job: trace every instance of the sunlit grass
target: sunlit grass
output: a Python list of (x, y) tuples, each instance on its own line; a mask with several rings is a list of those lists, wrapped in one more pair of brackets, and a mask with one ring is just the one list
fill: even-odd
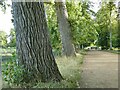
[(9, 88), (7, 87), (17, 88), (21, 88), (21, 87), (23, 88), (27, 86), (27, 87), (36, 88), (75, 88), (79, 87), (80, 76), (81, 74), (80, 75), (81, 69), (80, 70), (81, 66), (81, 65), (83, 62), (83, 57), (86, 53), (84, 51), (80, 51), (82, 52), (76, 53), (76, 57), (56, 57), (55, 59), (60, 72), (62, 75), (64, 79), (65, 80), (63, 80), (60, 82), (56, 82), (42, 83), (43, 82), (36, 83), (32, 83), (24, 84), (21, 86), (20, 84), (19, 86), (13, 85), (7, 85), (6, 82), (4, 82), (3, 87), (6, 88), (6, 87)]
[(61, 80), (63, 81), (56, 83), (58, 82), (54, 83), (53, 82), (45, 83), (40, 83), (42, 82), (38, 83), (35, 87), (34, 85), (34, 88), (75, 88), (79, 87), (80, 74), (81, 70), (80, 72), (81, 68), (80, 70), (82, 59), (83, 56), (81, 54), (77, 54), (77, 57), (68, 57), (70, 58), (62, 57), (56, 57), (56, 61), (59, 69), (64, 79), (65, 80)]

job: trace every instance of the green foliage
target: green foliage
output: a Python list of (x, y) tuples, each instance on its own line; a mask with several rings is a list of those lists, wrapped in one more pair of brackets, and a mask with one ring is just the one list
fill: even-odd
[[(120, 19), (119, 17), (118, 24), (118, 26), (117, 33), (118, 31), (117, 36), (117, 47), (120, 48), (120, 42), (119, 44), (120, 40), (120, 30), (119, 32), (120, 24)], [(120, 17), (120, 15), (118, 16)]]
[[(94, 45), (102, 46), (103, 49), (108, 49), (110, 45), (109, 43), (110, 41), (110, 30), (112, 30), (112, 37), (113, 47), (117, 47), (119, 39), (116, 37), (118, 37), (117, 33), (118, 31), (117, 26), (118, 28), (116, 16), (117, 15), (116, 12), (115, 4), (112, 2), (103, 2), (101, 7), (99, 11), (96, 13), (92, 10), (89, 8), (92, 7), (92, 2), (78, 1), (76, 2), (72, 0), (73, 1), (67, 1), (66, 5), (67, 7), (68, 16), (68, 20), (70, 24), (71, 28), (71, 32), (72, 40), (74, 44), (75, 47), (89, 46), (92, 43), (96, 44)], [(58, 31), (57, 19), (55, 11), (54, 4), (52, 3), (50, 4), (46, 4), (46, 11), (49, 29), (50, 31), (50, 36), (53, 49), (54, 55), (59, 55), (61, 54), (61, 50), (62, 46), (61, 44), (60, 35)], [(91, 16), (97, 17), (95, 19), (91, 18)], [(111, 26), (113, 27), (110, 27), (110, 19), (111, 21)], [(111, 16), (110, 14), (111, 11)]]
[(97, 31), (99, 35), (98, 39), (98, 43), (97, 43), (100, 47), (101, 45), (103, 49), (107, 49), (109, 48), (110, 36), (110, 32), (112, 32), (112, 38), (113, 46), (116, 47), (117, 45), (117, 34), (116, 36), (117, 32), (116, 33), (117, 29), (117, 20), (116, 18), (117, 16), (115, 4), (112, 2), (110, 2), (106, 3), (108, 2), (103, 2), (101, 7), (99, 11), (97, 12), (96, 17), (96, 21), (98, 24), (97, 29), (98, 27)]
[(61, 51), (62, 47), (60, 38), (60, 34), (58, 30), (57, 18), (55, 10), (54, 5), (53, 3), (49, 4), (45, 4), (46, 13), (47, 21), (50, 34), (49, 32), (50, 36), (50, 38), (53, 50), (55, 56), (56, 55), (61, 55)]
[(90, 43), (95, 41), (97, 38), (97, 34), (95, 26), (95, 22), (91, 17), (92, 14), (94, 13), (90, 8), (91, 3), (90, 2), (86, 3), (88, 2), (78, 2), (70, 1), (68, 2), (67, 3), (67, 7), (69, 18), (69, 22), (72, 29), (71, 33), (72, 35), (73, 42), (76, 46), (77, 44), (80, 45), (78, 44), (86, 45)]
[[(17, 57), (16, 56), (16, 52), (12, 52), (12, 57), (8, 60), (6, 61), (8, 62), (3, 62), (2, 65), (3, 70), (2, 68), (2, 70), (3, 82), (8, 84), (6, 85), (9, 87), (32, 87), (30, 86), (34, 85), (35, 82), (33, 82), (35, 81), (31, 82), (32, 77), (31, 73), (27, 73), (23, 66), (18, 65)], [(4, 86), (6, 86), (5, 84)]]
[[(120, 41), (117, 39), (118, 35), (117, 34), (118, 30), (118, 26), (116, 17), (117, 17), (116, 9), (114, 3), (103, 3), (99, 11), (96, 13), (96, 18), (94, 19), (91, 18), (92, 15), (95, 15), (95, 13), (90, 9), (91, 3), (92, 2), (74, 2), (73, 0), (67, 2), (68, 20), (70, 24), (71, 28), (71, 34), (74, 45), (82, 45), (87, 46), (91, 44), (92, 43), (99, 45), (97, 46), (102, 46), (102, 48), (108, 49), (109, 45), (109, 41), (110, 23), (110, 18), (111, 20), (112, 38), (113, 46), (116, 47), (118, 46), (117, 41)], [(28, 77), (28, 73), (26, 76), (25, 70), (22, 69), (22, 66), (18, 66), (18, 62), (16, 62), (16, 55), (14, 52), (13, 55), (10, 61), (9, 61), (4, 64), (3, 62), (3, 80), (7, 82), (11, 88), (15, 86), (20, 87), (47, 88), (66, 88), (64, 87), (73, 88), (78, 87), (78, 80), (80, 80), (80, 66), (83, 62), (81, 57), (83, 56), (79, 55), (76, 57), (72, 57), (68, 58), (64, 57), (57, 57), (56, 60), (58, 66), (64, 78), (64, 80), (60, 82), (56, 83), (51, 82), (45, 83), (37, 82), (39, 83), (28, 83), (24, 82), (23, 78), (30, 79), (31, 79), (31, 75), (30, 73)], [(61, 52), (62, 46), (60, 38), (60, 34), (58, 30), (57, 19), (55, 10), (54, 5), (53, 3), (47, 4), (49, 3), (45, 3), (46, 16), (49, 30), (51, 45), (52, 43), (53, 51), (55, 56), (60, 55), (61, 55)], [(12, 47), (15, 47), (16, 45), (15, 30), (13, 29), (11, 29), (9, 37), (10, 37), (10, 41), (8, 45), (8, 46)], [(5, 32), (1, 31), (0, 32), (0, 46), (3, 47), (7, 46), (7, 36)], [(86, 54), (85, 52), (81, 51), (80, 53), (84, 55)], [(2, 5), (1, 1), (0, 4)], [(110, 14), (111, 11), (111, 16)]]
[[(93, 43), (97, 38), (97, 33), (95, 25), (95, 21), (91, 18), (91, 15), (95, 14), (94, 13), (90, 8), (91, 2), (88, 3), (84, 2), (78, 2), (70, 1), (65, 5), (67, 5), (68, 17), (69, 15), (68, 20), (69, 21), (71, 28), (71, 32), (72, 40), (75, 46), (76, 45), (82, 45), (86, 46), (90, 44), (91, 42)], [(51, 43), (53, 48), (54, 55), (61, 55), (61, 52), (62, 46), (60, 38), (60, 34), (58, 30), (57, 19), (55, 10), (54, 5), (53, 3), (49, 4), (45, 4), (46, 14), (47, 19), (48, 23), (48, 27), (49, 27)]]
[(6, 32), (2, 31), (0, 31), (0, 47), (6, 47), (7, 45), (7, 36)]
[(72, 57), (68, 58), (64, 57), (56, 57), (56, 61), (60, 71), (64, 78), (65, 79), (60, 82), (54, 82), (56, 83), (52, 82), (44, 83), (39, 82), (34, 86), (32, 87), (35, 88), (75, 88), (79, 87), (80, 73), (81, 73), (80, 69), (80, 65), (81, 65), (83, 61), (82, 62), (83, 57), (82, 59), (83, 56), (81, 54), (77, 54), (77, 57)]
[(10, 31), (9, 39), (10, 37), (10, 42), (8, 44), (9, 47), (15, 47), (16, 45), (16, 40), (15, 31), (16, 30), (12, 29)]
[(14, 48), (0, 48), (0, 56), (12, 56), (12, 52), (13, 53), (17, 50)]
[(16, 58), (16, 54), (14, 51), (12, 54), (12, 57), (8, 59), (5, 63), (5, 60), (2, 64), (2, 73), (3, 83), (3, 87), (7, 88), (10, 87), (25, 87), (23, 88), (27, 87), (31, 87), (37, 82), (32, 81), (34, 82), (31, 82), (31, 78), (33, 81), (31, 73), (26, 73), (26, 71), (22, 65), (20, 65), (22, 66), (18, 65), (17, 56)]
[(11, 60), (7, 62), (2, 65), (3, 70), (2, 71), (3, 80), (8, 83), (9, 86), (15, 85), (13, 84), (20, 86), (18, 85), (24, 83), (22, 82), (23, 78), (23, 70), (21, 66), (18, 66), (18, 65), (16, 61), (16, 55), (14, 52), (13, 55), (11, 59), (9, 59)]
[[(8, 87), (15, 88), (22, 88), (20, 87), (24, 88), (28, 87), (37, 88), (75, 88), (79, 87), (79, 83), (78, 85), (80, 78), (80, 67), (83, 62), (83, 55), (79, 54), (77, 54), (77, 57), (72, 57), (68, 58), (64, 57), (56, 57), (56, 61), (60, 71), (62, 74), (64, 78), (65, 79), (60, 82), (49, 82), (45, 83), (39, 82), (32, 82), (28, 83), (24, 82), (23, 76), (24, 77), (29, 77), (29, 78), (31, 81), (30, 74), (26, 76), (26, 73), (25, 75), (23, 68), (22, 70), (22, 66), (18, 66), (17, 62), (16, 61), (16, 54), (14, 53), (13, 52), (11, 60), (8, 62), (2, 64), (2, 68), (3, 68), (2, 70), (4, 86), (3, 86), (4, 88)], [(82, 53), (86, 53), (83, 51), (79, 52)], [(5, 84), (7, 83), (8, 85)]]

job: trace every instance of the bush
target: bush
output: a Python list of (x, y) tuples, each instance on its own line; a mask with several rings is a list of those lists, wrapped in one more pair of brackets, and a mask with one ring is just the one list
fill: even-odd
[(3, 70), (2, 68), (2, 72), (3, 80), (8, 83), (9, 86), (14, 85), (12, 84), (19, 86), (17, 85), (22, 84), (23, 76), (23, 71), (22, 66), (18, 66), (18, 63), (16, 61), (16, 56), (14, 52), (13, 55), (9, 62), (4, 63), (2, 66)]

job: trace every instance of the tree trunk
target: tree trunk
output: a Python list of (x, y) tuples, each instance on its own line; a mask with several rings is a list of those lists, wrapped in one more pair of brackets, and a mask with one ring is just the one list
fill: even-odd
[(73, 44), (72, 43), (71, 36), (70, 32), (71, 34), (70, 30), (71, 31), (69, 23), (67, 19), (68, 19), (68, 15), (66, 7), (65, 2), (62, 2), (63, 1), (61, 0), (61, 2), (56, 2), (58, 1), (56, 0), (55, 2), (56, 14), (57, 12), (58, 25), (61, 38), (63, 50), (63, 55), (70, 56), (75, 56), (75, 52)]
[[(36, 81), (48, 82), (49, 81), (61, 81), (62, 79), (62, 77), (59, 71), (53, 55), (52, 50), (49, 39), (48, 32), (47, 23), (46, 21), (44, 7), (43, 2), (13, 2), (12, 5), (13, 10), (14, 24), (16, 32), (16, 48), (18, 57), (19, 65), (23, 65), (24, 70), (25, 70), (27, 77), (26, 82), (33, 79)], [(31, 76), (33, 77), (30, 77)]]
[(110, 23), (110, 50), (112, 50), (112, 34), (111, 21), (111, 11), (113, 10), (110, 10), (110, 21), (109, 19)]
[(110, 50), (112, 50), (112, 31), (110, 31)]

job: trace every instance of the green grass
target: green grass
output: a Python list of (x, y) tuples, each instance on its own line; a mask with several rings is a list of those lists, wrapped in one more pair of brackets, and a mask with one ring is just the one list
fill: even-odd
[(88, 50), (82, 49), (78, 52), (81, 53), (79, 54), (86, 55)]
[(78, 85), (80, 79), (80, 75), (81, 71), (80, 70), (82, 59), (83, 56), (81, 54), (77, 54), (77, 57), (68, 57), (70, 58), (62, 57), (57, 57), (56, 60), (58, 67), (64, 79), (65, 80), (61, 80), (63, 81), (56, 83), (58, 82), (54, 83), (52, 82), (46, 83), (41, 83), (41, 82), (34, 86), (33, 88), (75, 88), (79, 87), (79, 83)]
[[(60, 82), (56, 82), (52, 83), (54, 82), (44, 83), (41, 82), (37, 83), (28, 83), (27, 85), (23, 84), (25, 85), (23, 86), (19, 85), (21, 86), (11, 85), (13, 84), (9, 85), (8, 86), (7, 82), (3, 81), (3, 87), (6, 88), (10, 87), (15, 88), (17, 88), (29, 86), (33, 88), (75, 88), (79, 87), (79, 83), (81, 70), (81, 65), (83, 62), (83, 56), (86, 55), (86, 51), (82, 50), (80, 51), (78, 52), (80, 53), (76, 53), (76, 57), (56, 57), (56, 62), (58, 66), (59, 70), (62, 75), (64, 79), (65, 80), (63, 80)], [(11, 53), (15, 51), (15, 49), (4, 49), (1, 51), (0, 52), (2, 52), (2, 56), (6, 56), (7, 57), (12, 55)], [(7, 62), (6, 61), (2, 63), (3, 65)], [(4, 69), (4, 67), (1, 68)], [(9, 61), (8, 59), (7, 61)]]
[(81, 68), (80, 70), (81, 67), (83, 55), (81, 54), (77, 54), (77, 57), (68, 57), (70, 58), (62, 57), (56, 57), (56, 61), (59, 69), (64, 79), (65, 80), (63, 80), (60, 82), (56, 82), (52, 83), (54, 82), (44, 83), (40, 82), (35, 84), (36, 83), (28, 83), (26, 86), (24, 83), (24, 86), (19, 85), (21, 86), (12, 85), (11, 83), (11, 85), (7, 85), (7, 82), (3, 81), (4, 82), (3, 85), (4, 88), (12, 87), (13, 88), (19, 88), (23, 87), (23, 88), (27, 86), (29, 86), (33, 88), (75, 88), (79, 87), (79, 83), (78, 85), (80, 79), (80, 75), (81, 71), (80, 72)]
[(107, 50), (107, 52), (108, 52), (116, 54), (120, 54), (120, 49), (118, 48), (113, 48), (115, 47), (111, 48), (114, 50)]

